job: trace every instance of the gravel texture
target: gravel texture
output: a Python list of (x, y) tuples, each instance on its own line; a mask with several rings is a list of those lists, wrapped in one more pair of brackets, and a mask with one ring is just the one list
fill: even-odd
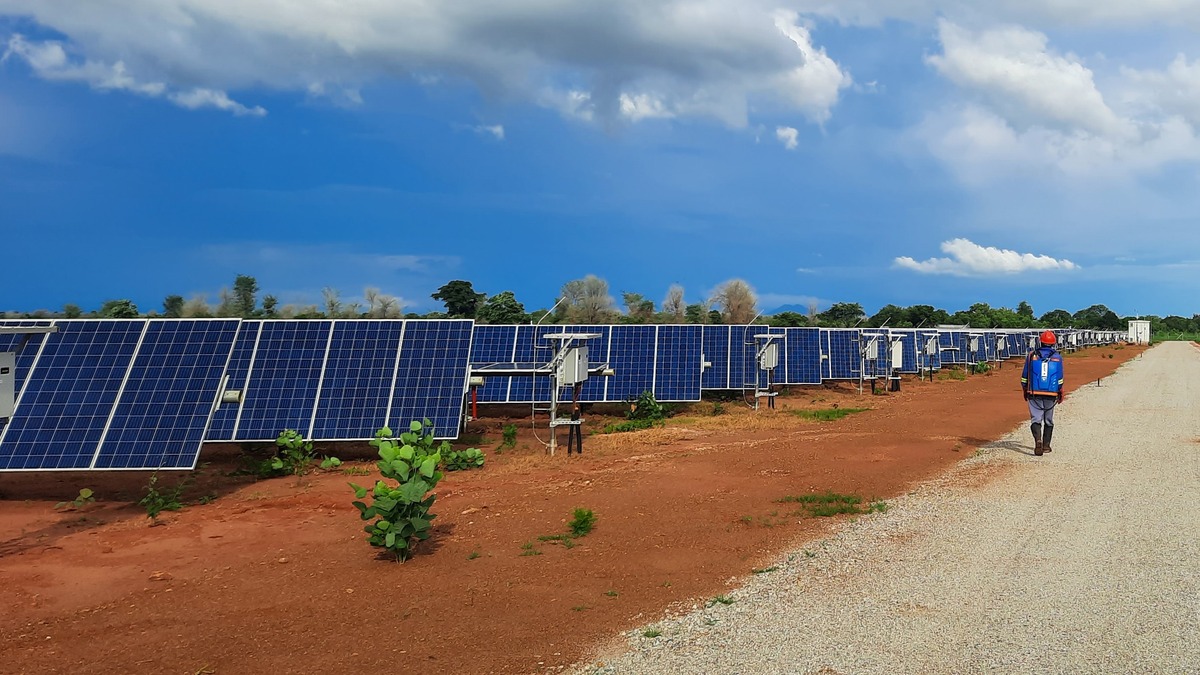
[(781, 557), (775, 570), (756, 575), (725, 596), (732, 604), (698, 602), (691, 610), (627, 633), (627, 642), (575, 668), (582, 673), (1200, 673), (1200, 348), (1178, 341), (1154, 347), (1102, 382), (1082, 386), (1059, 407), (1053, 453), (1034, 458), (1027, 424), (984, 449), (943, 476), (890, 503), (886, 513), (858, 517), (833, 536)]

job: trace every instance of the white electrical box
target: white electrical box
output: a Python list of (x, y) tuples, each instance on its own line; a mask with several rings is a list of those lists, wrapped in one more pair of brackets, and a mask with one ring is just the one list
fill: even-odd
[(771, 341), (763, 347), (760, 358), (760, 368), (763, 370), (770, 370), (775, 369), (778, 365), (778, 342)]
[(972, 352), (976, 352), (979, 350), (980, 338), (976, 336), (969, 338), (969, 350)]
[(11, 418), (15, 409), (15, 393), (16, 357), (15, 352), (0, 352), (0, 419)]
[(586, 344), (580, 344), (567, 349), (563, 360), (558, 369), (558, 384), (563, 385), (572, 385), (585, 382), (588, 378), (588, 349)]
[(904, 369), (904, 347), (903, 342), (899, 340), (896, 340), (891, 343), (891, 365), (892, 369)]
[(871, 338), (867, 343), (863, 358), (870, 360), (875, 360), (879, 358), (879, 338)]
[(925, 350), (926, 355), (933, 356), (939, 354), (939, 339), (936, 337), (930, 337), (926, 343)]

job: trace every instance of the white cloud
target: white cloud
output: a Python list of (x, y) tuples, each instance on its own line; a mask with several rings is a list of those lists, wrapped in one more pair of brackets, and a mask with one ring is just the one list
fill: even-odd
[(1157, 26), (1167, 23), (1200, 28), (1200, 3), (1196, 0), (1146, 0), (1139, 2), (1124, 0), (996, 0), (966, 3), (961, 0), (815, 0), (791, 0), (790, 6), (800, 12), (814, 14), (848, 24), (877, 26), (889, 20), (927, 23), (940, 16), (969, 19), (981, 22), (1036, 22), (1076, 29), (1086, 26), (1113, 27), (1123, 29), (1140, 26)]
[(498, 125), (479, 125), (471, 127), (471, 130), (482, 135), (491, 135), (494, 139), (503, 141), (505, 138), (505, 130), (502, 125), (496, 124)]
[(125, 63), (119, 60), (109, 64), (89, 59), (79, 60), (70, 58), (62, 42), (54, 41), (30, 42), (18, 33), (11, 37), (0, 62), (16, 56), (25, 61), (38, 77), (52, 81), (80, 82), (100, 91), (122, 91), (154, 98), (166, 96), (171, 102), (188, 109), (211, 107), (241, 115), (264, 116), (267, 110), (257, 106), (250, 108), (229, 98), (225, 92), (206, 88), (194, 88), (189, 91), (168, 92), (168, 85), (157, 81), (140, 81), (129, 73)]
[(405, 0), (395, 2), (347, 3), (295, 0), (282, 12), (276, 0), (98, 0), (86, 3), (55, 3), (42, 0), (0, 0), (0, 14), (21, 15), (66, 36), (62, 47), (97, 65), (120, 63), (143, 82), (161, 83), (167, 90), (232, 92), (263, 88), (310, 93), (356, 91), (368, 84), (395, 78), (418, 78), (428, 86), (457, 86), (470, 81), (490, 98), (552, 104), (605, 122), (666, 117), (709, 117), (733, 126), (745, 126), (751, 110), (799, 112), (817, 123), (827, 120), (852, 78), (814, 42), (811, 29), (794, 13), (777, 13), (775, 0), (614, 0), (602, 4), (517, 0), (501, 3), (466, 0), (452, 4)]
[(1033, 271), (1074, 271), (1082, 268), (1069, 260), (993, 247), (984, 247), (962, 238), (941, 243), (941, 251), (951, 257), (941, 258), (931, 258), (921, 262), (907, 256), (894, 258), (894, 267), (928, 274), (946, 274), (958, 276), (979, 276), (1008, 275)]
[(196, 88), (186, 92), (176, 92), (167, 96), (170, 100), (180, 106), (192, 110), (209, 107), (231, 112), (235, 115), (266, 116), (266, 110), (260, 106), (248, 107), (229, 98), (225, 92), (202, 88)]
[(798, 129), (791, 127), (780, 126), (776, 128), (776, 137), (784, 146), (788, 150), (795, 150), (798, 146)]
[(1085, 178), (1117, 177), (1155, 171), (1172, 162), (1200, 162), (1200, 67), (1178, 57), (1165, 71), (1121, 69), (1107, 77), (1109, 96), (1102, 90), (1093, 71), (1077, 56), (1055, 52), (1042, 33), (1011, 26), (973, 33), (943, 19), (938, 25), (944, 53), (928, 57), (928, 62), (971, 100), (931, 112), (914, 133), (968, 182), (987, 182), (1003, 175), (1056, 175)]

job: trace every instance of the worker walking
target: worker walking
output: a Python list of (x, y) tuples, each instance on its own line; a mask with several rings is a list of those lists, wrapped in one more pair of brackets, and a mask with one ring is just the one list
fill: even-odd
[(1034, 455), (1041, 456), (1045, 452), (1050, 452), (1054, 426), (1054, 407), (1063, 400), (1064, 371), (1062, 355), (1055, 348), (1056, 336), (1053, 331), (1048, 330), (1041, 333), (1039, 340), (1040, 346), (1029, 354), (1024, 365), (1021, 382), (1024, 398), (1027, 401), (1031, 418), (1031, 429), (1035, 442)]

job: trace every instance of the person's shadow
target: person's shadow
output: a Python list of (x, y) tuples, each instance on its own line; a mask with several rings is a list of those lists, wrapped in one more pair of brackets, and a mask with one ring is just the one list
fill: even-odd
[(1025, 444), (1018, 441), (1008, 440), (990, 440), (967, 437), (960, 439), (965, 444), (980, 449), (993, 448), (997, 448), (1029, 456), (1035, 456), (1030, 446), (1032, 442)]

